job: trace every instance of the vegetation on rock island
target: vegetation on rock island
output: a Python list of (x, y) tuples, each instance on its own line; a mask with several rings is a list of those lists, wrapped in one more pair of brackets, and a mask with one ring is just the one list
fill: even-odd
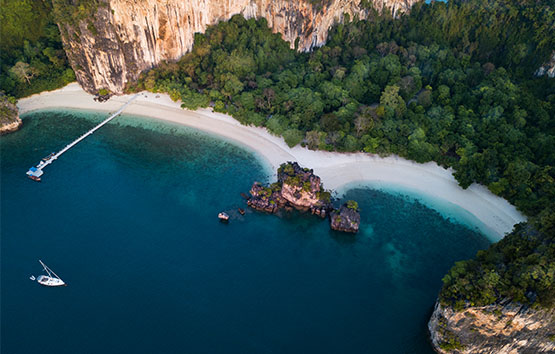
[(358, 232), (360, 221), (360, 215), (358, 211), (358, 205), (356, 201), (350, 200), (338, 210), (334, 209), (331, 203), (331, 194), (323, 188), (319, 177), (315, 175), (311, 169), (303, 168), (296, 162), (288, 162), (280, 165), (277, 172), (279, 180), (269, 186), (264, 186), (255, 181), (250, 191), (251, 196), (246, 203), (251, 207), (257, 210), (272, 213), (276, 213), (283, 209), (288, 210), (296, 209), (302, 211), (308, 211), (323, 218), (330, 217), (330, 227), (334, 230), (354, 233)]
[[(184, 108), (212, 107), (217, 111), (231, 114), (243, 124), (265, 126), (271, 133), (282, 136), (290, 146), (300, 144), (310, 149), (395, 154), (420, 162), (433, 161), (456, 170), (455, 177), (464, 189), (474, 182), (484, 184), (494, 193), (509, 200), (529, 217), (529, 226), (538, 231), (524, 233), (521, 227), (504, 241), (479, 254), (476, 260), (457, 264), (446, 279), (442, 295), (443, 302), (487, 303), (505, 295), (524, 301), (522, 294), (537, 294), (540, 304), (550, 304), (553, 272), (545, 262), (549, 258), (548, 247), (533, 248), (534, 244), (555, 242), (555, 85), (552, 79), (534, 76), (535, 70), (546, 61), (555, 45), (554, 9), (545, 3), (522, 0), (470, 1), (453, 1), (416, 4), (410, 14), (397, 19), (371, 11), (368, 20), (349, 19), (330, 30), (327, 44), (309, 53), (298, 53), (268, 28), (265, 20), (244, 19), (241, 15), (211, 27), (203, 34), (196, 34), (193, 50), (176, 62), (166, 63), (143, 74), (138, 83), (129, 86), (129, 92), (145, 89), (155, 92), (167, 92), (175, 100), (181, 100)], [(512, 239), (522, 243), (510, 267), (503, 256), (515, 248)], [(535, 281), (524, 281), (510, 275), (528, 273)]]

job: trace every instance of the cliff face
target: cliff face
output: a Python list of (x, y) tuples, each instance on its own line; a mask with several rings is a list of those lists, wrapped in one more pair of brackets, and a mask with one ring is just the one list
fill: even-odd
[(20, 120), (17, 106), (9, 101), (7, 96), (0, 94), (0, 135), (1, 135), (18, 130), (22, 124), (21, 118)]
[[(298, 49), (306, 51), (325, 42), (329, 28), (337, 21), (341, 21), (345, 14), (366, 18), (368, 11), (360, 7), (361, 0), (330, 0), (314, 6), (302, 0), (236, 0), (232, 1), (216, 0), (105, 0), (108, 6), (98, 6), (92, 19), (79, 21), (76, 29), (66, 24), (61, 24), (64, 45), (78, 81), (86, 91), (95, 93), (101, 88), (106, 88), (115, 93), (121, 93), (127, 82), (136, 80), (140, 72), (150, 68), (165, 60), (176, 60), (192, 48), (195, 32), (202, 32), (209, 26), (228, 19), (237, 14), (241, 14), (247, 18), (266, 18), (270, 27), (293, 46), (296, 39), (299, 38)], [(397, 15), (406, 11), (419, 0), (373, 0), (375, 9), (389, 8), (393, 14)]]
[(437, 303), (429, 324), (429, 328), (434, 348), (440, 353), (478, 354), (483, 353), (499, 354), (528, 353), (555, 353), (555, 310), (536, 310), (509, 302), (487, 306), (467, 308), (459, 312), (455, 312), (452, 308), (442, 306)]

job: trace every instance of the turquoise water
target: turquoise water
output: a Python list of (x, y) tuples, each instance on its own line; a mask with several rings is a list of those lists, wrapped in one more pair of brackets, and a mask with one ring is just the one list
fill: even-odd
[[(266, 181), (268, 173), (257, 158), (244, 148), (188, 128), (125, 116), (102, 128), (45, 169), (44, 181), (38, 184), (24, 177), (27, 169), (42, 157), (64, 146), (107, 115), (72, 111), (45, 111), (26, 115), (22, 130), (0, 138), (1, 164), (1, 353), (433, 353), (427, 339), (426, 325), (444, 274), (455, 261), (470, 257), (490, 243), (482, 234), (449, 220), (413, 199), (366, 188), (350, 189), (344, 198), (357, 198), (362, 210), (361, 232), (355, 236), (331, 232), (326, 222), (306, 215), (290, 214), (279, 217), (248, 211), (244, 218), (234, 211), (244, 204), (239, 192), (247, 192), (253, 180)], [(39, 275), (41, 269), (37, 259), (41, 259), (69, 284), (65, 288), (45, 288), (29, 280), (30, 274)], [(216, 214), (227, 209), (233, 217), (228, 226), (217, 222)]]
[(428, 194), (413, 190), (407, 187), (396, 184), (383, 181), (360, 181), (350, 183), (341, 187), (338, 191), (337, 195), (342, 195), (346, 191), (353, 189), (370, 189), (379, 190), (391, 194), (399, 196), (408, 201), (416, 201), (438, 212), (444, 218), (454, 223), (459, 223), (466, 227), (484, 235), (492, 242), (498, 242), (502, 237), (498, 233), (482, 222), (472, 214), (459, 206), (452, 203), (446, 200), (436, 198)]

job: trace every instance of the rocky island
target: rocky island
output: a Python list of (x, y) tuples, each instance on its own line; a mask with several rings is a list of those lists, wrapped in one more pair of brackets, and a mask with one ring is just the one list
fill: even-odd
[(354, 233), (358, 232), (360, 221), (360, 215), (358, 209), (358, 204), (354, 201), (348, 201), (338, 210), (333, 208), (331, 201), (331, 193), (323, 188), (320, 177), (316, 176), (311, 169), (303, 168), (296, 162), (288, 162), (281, 165), (278, 169), (278, 181), (268, 186), (264, 186), (258, 182), (254, 182), (250, 191), (251, 196), (246, 203), (255, 210), (271, 213), (276, 213), (281, 209), (289, 211), (294, 209), (305, 212), (309, 211), (323, 218), (330, 217), (330, 227), (334, 230)]
[(22, 121), (19, 117), (17, 106), (16, 107), (15, 102), (11, 102), (7, 95), (0, 94), (0, 135), (1, 135), (18, 130), (22, 123)]

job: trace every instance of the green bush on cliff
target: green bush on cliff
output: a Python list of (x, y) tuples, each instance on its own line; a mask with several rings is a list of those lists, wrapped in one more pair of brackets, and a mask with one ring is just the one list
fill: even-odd
[(285, 179), (284, 183), (291, 186), (302, 186), (300, 177), (297, 175), (293, 175), (295, 176), (289, 176)]
[(272, 192), (278, 192), (280, 191), (282, 187), (281, 183), (275, 182), (270, 185), (270, 190), (271, 188)]
[(359, 207), (357, 202), (353, 200), (350, 200), (346, 202), (347, 209), (348, 208), (357, 211)]
[(294, 168), (292, 164), (288, 163), (282, 163), (278, 169), (278, 174), (294, 175)]
[[(331, 193), (327, 191), (323, 190), (322, 189), (319, 193), (318, 191), (318, 199), (327, 204), (331, 203)], [(322, 185), (321, 188), (323, 189)]]

